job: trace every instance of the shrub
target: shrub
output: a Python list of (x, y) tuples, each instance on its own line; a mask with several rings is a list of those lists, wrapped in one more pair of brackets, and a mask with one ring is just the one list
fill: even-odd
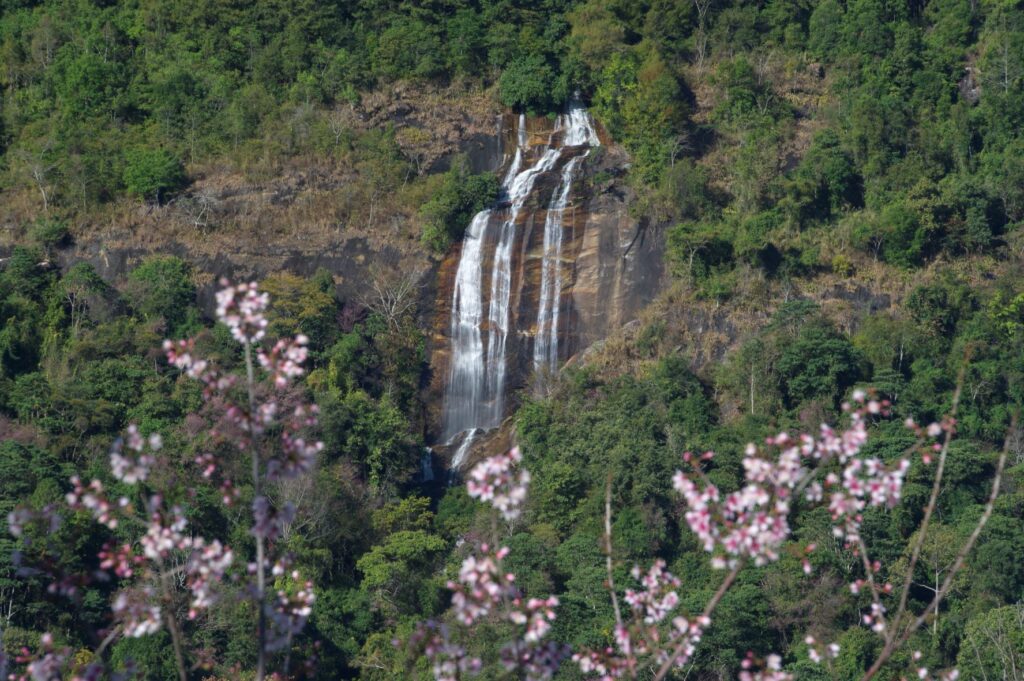
[(54, 248), (64, 245), (68, 240), (70, 235), (67, 224), (62, 221), (50, 218), (39, 218), (29, 230), (28, 235), (29, 239), (42, 248), (47, 255)]
[(164, 255), (156, 255), (148, 258), (138, 267), (129, 274), (127, 296), (133, 308), (146, 319), (162, 318), (166, 322), (168, 331), (178, 334), (182, 331), (181, 327), (188, 321), (188, 312), (194, 302), (196, 290), (191, 278), (192, 270), (190, 265), (176, 256)]
[(126, 164), (123, 175), (125, 187), (130, 194), (160, 203), (164, 194), (182, 188), (186, 183), (186, 178), (181, 161), (168, 151), (161, 149), (138, 148), (129, 152), (126, 157)]
[(555, 76), (553, 69), (541, 55), (533, 54), (513, 60), (504, 71), (499, 80), (499, 90), (501, 102), (511, 108), (536, 112), (548, 111), (558, 104), (553, 95)]
[(854, 268), (853, 264), (848, 257), (842, 254), (836, 254), (831, 261), (831, 268), (834, 273), (840, 276), (847, 277), (851, 276), (854, 272)]
[(421, 237), (423, 244), (435, 252), (442, 253), (456, 240), (460, 239), (467, 226), (474, 215), (495, 201), (498, 195), (499, 183), (496, 176), (491, 173), (472, 175), (465, 159), (459, 159), (446, 174), (439, 190), (421, 209), (421, 214), (425, 219)]

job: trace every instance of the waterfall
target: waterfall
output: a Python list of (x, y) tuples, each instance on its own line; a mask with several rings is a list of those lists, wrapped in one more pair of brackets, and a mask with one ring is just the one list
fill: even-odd
[(492, 266), (489, 314), (490, 330), (486, 366), (488, 370), (488, 391), (492, 398), (492, 421), (481, 425), (488, 428), (497, 426), (504, 415), (504, 396), (507, 365), (506, 349), (508, 330), (512, 271), (511, 258), (516, 235), (516, 220), (531, 191), (536, 180), (541, 174), (550, 171), (559, 159), (561, 149), (549, 147), (534, 166), (520, 173), (509, 188), (508, 197), (511, 204), (506, 218), (502, 224)]
[(562, 222), (571, 189), (576, 167), (585, 155), (572, 158), (564, 167), (559, 184), (556, 188), (547, 212), (544, 230), (543, 259), (541, 269), (541, 285), (533, 359), (534, 369), (539, 383), (543, 380), (544, 374), (557, 370), (558, 354), (558, 327), (562, 282)]
[[(498, 426), (504, 416), (507, 370), (507, 343), (509, 334), (518, 330), (511, 328), (510, 304), (513, 287), (512, 257), (520, 236), (516, 222), (539, 177), (554, 170), (565, 153), (576, 154), (563, 165), (559, 183), (551, 198), (545, 228), (541, 287), (542, 291), (537, 330), (544, 366), (556, 369), (558, 354), (557, 324), (562, 283), (560, 265), (562, 246), (562, 218), (580, 160), (588, 152), (578, 149), (600, 144), (586, 109), (574, 103), (567, 113), (556, 118), (553, 132), (539, 158), (524, 169), (529, 151), (525, 116), (519, 115), (516, 151), (502, 183), (500, 206), (482, 211), (474, 217), (466, 232), (452, 294), (450, 363), (443, 407), (443, 432), (445, 440), (452, 444), (460, 433), (471, 431), (463, 440), (456, 455), (460, 465), (478, 429), (485, 430)], [(484, 291), (485, 280), (488, 286), (486, 318)]]
[(431, 447), (424, 447), (421, 455), (421, 459), (420, 463), (421, 467), (421, 474), (422, 482), (429, 482), (434, 480), (432, 457), (433, 453)]
[[(558, 338), (559, 318), (562, 287), (562, 254), (564, 213), (571, 193), (572, 185), (580, 161), (589, 154), (589, 149), (581, 155), (573, 157), (563, 168), (559, 184), (554, 191), (547, 212), (544, 231), (543, 258), (541, 269), (541, 288), (534, 345), (533, 364), (538, 386), (542, 385), (547, 375), (557, 370), (559, 357)], [(564, 147), (583, 146), (598, 146), (600, 142), (586, 111), (581, 106), (571, 106), (567, 117), (569, 122), (563, 143)]]
[(478, 431), (475, 429), (470, 429), (466, 434), (452, 458), (451, 465), (451, 470), (458, 470), (465, 462), (465, 460), (472, 443), (476, 436)]
[(481, 329), (483, 303), (481, 291), (483, 244), (490, 220), (490, 210), (484, 210), (475, 216), (466, 233), (454, 288), (451, 321), (451, 353), (448, 386), (445, 394), (444, 417), (446, 439), (489, 420), (490, 416), (487, 401), (483, 343)]

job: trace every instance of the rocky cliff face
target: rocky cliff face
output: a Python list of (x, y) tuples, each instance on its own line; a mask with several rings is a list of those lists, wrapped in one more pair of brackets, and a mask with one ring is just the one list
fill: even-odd
[(585, 168), (589, 181), (583, 189), (580, 207), (582, 222), (574, 243), (573, 267), (574, 281), (569, 292), (573, 323), (570, 328), (570, 346), (574, 353), (605, 337), (613, 330), (636, 318), (640, 310), (656, 296), (664, 282), (663, 254), (665, 233), (633, 217), (628, 213), (632, 195), (622, 180), (628, 157), (619, 147), (609, 146)]
[[(324, 267), (333, 274), (341, 298), (357, 301), (369, 278), (380, 272), (412, 273), (417, 277), (423, 326), (431, 325), (438, 262), (420, 245), (418, 209), (423, 200), (419, 195), (378, 197), (373, 172), (365, 172), (358, 160), (341, 156), (299, 156), (277, 159), (255, 170), (224, 164), (190, 169), (192, 184), (164, 205), (146, 205), (127, 199), (77, 212), (71, 224), (73, 243), (53, 254), (62, 268), (81, 261), (90, 262), (104, 279), (117, 284), (150, 253), (172, 253), (192, 263), (196, 268), (201, 304), (211, 313), (217, 279), (258, 279), (284, 270), (306, 277)], [(359, 104), (317, 113), (322, 124), (350, 136), (393, 127), (395, 145), (412, 168), (413, 177), (445, 170), (456, 155), (465, 155), (476, 172), (498, 169), (502, 162), (502, 113), (487, 93), (456, 88), (439, 89), (424, 85), (397, 84), (387, 89), (365, 94)], [(0, 205), (0, 258), (6, 255), (34, 216), (13, 205)]]
[[(602, 133), (602, 144), (585, 157), (561, 219), (564, 236), (561, 263), (562, 282), (560, 308), (564, 319), (558, 326), (559, 355), (562, 362), (637, 316), (642, 308), (661, 290), (663, 282), (663, 235), (630, 215), (629, 206), (632, 196), (623, 180), (629, 157)], [(537, 179), (529, 199), (516, 220), (517, 235), (511, 257), (510, 330), (507, 341), (508, 373), (507, 382), (510, 392), (535, 389), (533, 349), (537, 332), (537, 311), (540, 305), (545, 221), (550, 200), (557, 187), (561, 171), (572, 155), (567, 155)], [(451, 314), (456, 273), (462, 253), (458, 245), (442, 262), (438, 272), (431, 339), (431, 398), (428, 402), (438, 410), (433, 421), (438, 425), (450, 360)], [(552, 120), (545, 118), (526, 119), (530, 147), (543, 147), (552, 135)], [(505, 116), (502, 125), (503, 173), (515, 147), (513, 117)], [(491, 258), (495, 244), (492, 239), (481, 247), (492, 250), (483, 260)], [(486, 311), (489, 293), (485, 275), (483, 304)]]
[[(333, 273), (341, 298), (358, 301), (367, 281), (380, 270), (415, 274), (418, 281), (420, 321), (428, 332), (431, 363), (427, 389), (437, 438), (448, 363), (453, 286), (461, 245), (441, 259), (430, 257), (419, 243), (419, 194), (375, 207), (372, 177), (351, 160), (295, 156), (251, 174), (236, 167), (195, 168), (191, 186), (167, 205), (153, 206), (125, 200), (77, 215), (71, 245), (54, 254), (62, 268), (86, 260), (109, 282), (119, 282), (150, 253), (175, 253), (196, 266), (201, 302), (211, 312), (217, 279), (259, 279), (284, 270), (308, 277), (321, 267)], [(557, 339), (559, 365), (635, 318), (662, 287), (662, 233), (630, 216), (631, 192), (623, 179), (630, 159), (599, 129), (601, 144), (580, 158), (562, 216), (563, 241), (558, 266), (561, 277)], [(321, 114), (342, 129), (369, 131), (393, 126), (399, 151), (423, 174), (445, 170), (457, 153), (467, 155), (474, 171), (507, 171), (517, 145), (516, 116), (498, 111), (487, 93), (434, 91), (398, 85), (391, 90), (366, 95), (358, 106)], [(533, 355), (545, 254), (544, 235), (548, 209), (572, 154), (566, 154), (538, 179), (516, 222), (517, 235), (511, 256), (510, 333), (507, 339), (509, 392), (535, 388)], [(557, 136), (552, 117), (527, 118), (526, 129), (532, 163)], [(0, 209), (0, 226), (11, 236), (31, 218), (11, 209)], [(13, 238), (0, 245), (0, 255), (9, 250)]]

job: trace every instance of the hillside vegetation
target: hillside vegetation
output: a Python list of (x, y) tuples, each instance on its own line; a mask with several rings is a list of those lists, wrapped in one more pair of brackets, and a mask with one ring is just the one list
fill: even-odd
[[(409, 126), (377, 101), (410, 95), (422, 110), (560, 112), (571, 97), (582, 99), (611, 139), (629, 151), (633, 212), (664, 242), (671, 282), (638, 322), (571, 363), (545, 398), (524, 395), (512, 421), (533, 481), (525, 515), (501, 530), (519, 584), (529, 595), (560, 597), (552, 637), (575, 646), (603, 647), (612, 641), (603, 544), (606, 485), (610, 479), (616, 575), (660, 557), (683, 582), (685, 607), (698, 611), (720, 579), (686, 525), (670, 479), (684, 451), (718, 451), (708, 475), (725, 491), (741, 485), (744, 443), (842, 420), (841, 404), (858, 388), (893, 402), (893, 418), (872, 420), (869, 452), (892, 463), (913, 440), (900, 423), (910, 415), (923, 425), (949, 414), (958, 390), (957, 429), (928, 543), (916, 568), (909, 601), (920, 611), (982, 512), (998, 452), (1008, 436), (1010, 467), (991, 519), (939, 613), (909, 643), (931, 669), (959, 666), (962, 679), (1001, 679), (1008, 660), (1023, 661), (1024, 442), (1010, 424), (1024, 394), (1024, 6), (1009, 0), (766, 0), (683, 0), (175, 1), (1, 0), (0, 218), (8, 251), (0, 277), (0, 513), (61, 502), (75, 473), (128, 493), (108, 472), (110, 446), (130, 423), (160, 434), (191, 528), (224, 539), (243, 557), (256, 551), (245, 515), (225, 507), (195, 461), (212, 450), (224, 457), (245, 509), (253, 501), (243, 462), (205, 435), (202, 387), (165, 363), (160, 341), (194, 335), (201, 353), (240, 375), (245, 362), (226, 328), (203, 316), (196, 294), (210, 277), (173, 255), (151, 255), (120, 282), (104, 282), (88, 264), (56, 268), (57, 253), (124, 223), (144, 225), (153, 244), (171, 235), (218, 244), (300, 235), (317, 240), (347, 229), (435, 259), (461, 238), (469, 217), (496, 196), (495, 177), (474, 172), (441, 126)], [(425, 311), (383, 295), (338, 300), (330, 272), (305, 278), (284, 273), (268, 278), (270, 337), (308, 335), (311, 371), (289, 390), (318, 402), (324, 449), (317, 470), (299, 485), (273, 490), (275, 503), (295, 502), (298, 519), (277, 543), (317, 588), (310, 624), (288, 649), (297, 658), (315, 655), (314, 678), (427, 678), (430, 667), (391, 642), (409, 637), (415, 622), (444, 614), (461, 561), (493, 525), (460, 485), (421, 478), (428, 415)], [(747, 653), (779, 652), (798, 679), (859, 679), (882, 644), (861, 622), (871, 599), (846, 587), (864, 576), (861, 564), (832, 537), (826, 510), (797, 511), (793, 538), (777, 563), (743, 569), (703, 640), (687, 679), (735, 678)], [(0, 601), (4, 650), (37, 649), (43, 630), (87, 658), (108, 618), (116, 582), (90, 581), (78, 587), (73, 607), (24, 565), (46, 560), (66, 572), (92, 574), (104, 543), (130, 541), (137, 528), (108, 529), (81, 512), (67, 517), (57, 534), (12, 557), (13, 538), (0, 537)], [(196, 678), (247, 678), (255, 666), (250, 603), (240, 598), (184, 624)], [(898, 508), (866, 511), (862, 533), (885, 568), (905, 565), (936, 471), (915, 459)], [(169, 634), (115, 640), (105, 654), (116, 664), (135, 659), (145, 679), (176, 679)], [(270, 227), (256, 213), (228, 208), (231, 191), (289, 185)], [(805, 634), (842, 645), (830, 669), (808, 663)], [(484, 626), (469, 644), (477, 655), (496, 658), (501, 628)], [(906, 650), (878, 678), (897, 679), (912, 666)], [(584, 678), (575, 665), (565, 664), (557, 679)], [(383, 276), (376, 292), (409, 290)], [(802, 561), (813, 543), (813, 573), (805, 577)]]

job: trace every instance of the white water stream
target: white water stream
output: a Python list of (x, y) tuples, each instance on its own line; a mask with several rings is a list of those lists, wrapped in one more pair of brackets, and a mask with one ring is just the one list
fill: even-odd
[[(456, 275), (452, 301), (450, 365), (444, 400), (443, 435), (450, 444), (463, 432), (470, 431), (463, 439), (452, 462), (453, 470), (463, 463), (470, 445), (478, 433), (498, 426), (505, 414), (508, 335), (518, 330), (510, 328), (510, 306), (513, 282), (512, 256), (520, 237), (516, 222), (538, 179), (555, 168), (564, 155), (574, 155), (563, 165), (558, 183), (549, 201), (545, 224), (540, 296), (533, 356), (534, 369), (539, 373), (555, 371), (559, 362), (558, 327), (562, 285), (562, 265), (563, 219), (580, 162), (599, 141), (587, 112), (580, 105), (572, 105), (567, 114), (557, 117), (554, 130), (538, 160), (524, 169), (529, 150), (524, 116), (518, 117), (517, 148), (502, 184), (502, 209), (492, 208), (476, 214), (467, 230)], [(488, 291), (485, 325), (484, 285)], [(493, 252), (486, 246), (493, 241)]]

